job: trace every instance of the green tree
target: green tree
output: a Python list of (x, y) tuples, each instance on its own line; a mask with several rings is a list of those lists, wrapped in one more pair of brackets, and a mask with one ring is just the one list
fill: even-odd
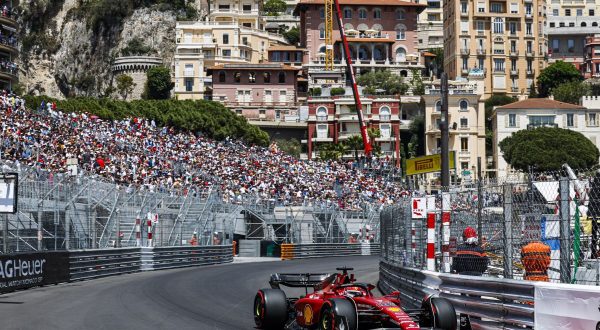
[[(493, 110), (494, 106), (500, 106), (512, 103), (518, 101), (514, 98), (504, 94), (493, 94), (484, 102), (485, 108), (485, 120), (486, 142), (486, 155), (489, 156), (493, 155), (494, 148), (493, 143), (492, 118)], [(534, 88), (534, 86), (531, 87)]]
[(537, 79), (539, 97), (545, 98), (549, 96), (554, 88), (560, 84), (572, 81), (579, 81), (584, 80), (580, 72), (573, 64), (562, 61), (557, 61), (541, 71)]
[(318, 148), (319, 152), (319, 158), (324, 161), (329, 160), (338, 160), (346, 153), (348, 149), (346, 145), (342, 143), (335, 144), (331, 143), (327, 143), (322, 145)]
[(144, 95), (146, 99), (170, 99), (170, 92), (173, 87), (173, 84), (171, 80), (171, 75), (169, 69), (163, 66), (159, 66), (151, 68), (147, 71), (147, 80), (145, 88)]
[(135, 37), (130, 40), (127, 44), (128, 45), (121, 50), (121, 56), (141, 56), (150, 54), (153, 50), (152, 48), (144, 44), (144, 42), (140, 37)]
[(292, 45), (297, 45), (300, 40), (300, 33), (298, 28), (294, 26), (288, 30), (283, 33), (284, 38)]
[(363, 149), (363, 145), (364, 147), (362, 136), (358, 135), (351, 135), (345, 142), (345, 143), (349, 150), (354, 151), (355, 157), (357, 161), (359, 160), (359, 156), (358, 151)]
[(589, 95), (591, 91), (589, 84), (583, 82), (575, 81), (571, 81), (559, 85), (552, 90), (553, 95), (555, 100), (568, 103), (575, 104), (579, 104), (580, 97)]
[(528, 97), (531, 98), (538, 98), (539, 96), (535, 83), (536, 82), (532, 82), (529, 93)]
[(116, 88), (118, 92), (124, 100), (126, 100), (128, 95), (132, 93), (136, 85), (133, 80), (134, 79), (130, 76), (125, 74), (121, 74), (116, 77), (116, 81), (117, 85)]
[(284, 152), (296, 158), (300, 157), (301, 150), (301, 146), (300, 142), (296, 139), (292, 138), (293, 139), (279, 139), (275, 140), (276, 143), (279, 149)]
[(598, 164), (599, 150), (590, 140), (580, 133), (566, 129), (541, 127), (535, 129), (519, 131), (506, 138), (499, 143), (504, 158), (513, 168), (523, 171), (527, 171), (531, 165), (540, 171), (553, 171), (561, 169), (562, 164), (567, 163), (573, 168), (578, 169), (590, 168)]
[(407, 153), (409, 158), (420, 156), (425, 154), (425, 121), (423, 116), (415, 116), (411, 122), (409, 127), (409, 131), (411, 135), (410, 139), (408, 143)]
[(425, 85), (424, 85), (420, 71), (416, 69), (412, 69), (412, 76), (411, 83), (413, 95), (418, 95), (420, 96), (425, 94)]
[(359, 85), (364, 87), (363, 91), (367, 94), (381, 94), (396, 95), (398, 94), (405, 95), (409, 88), (408, 84), (404, 83), (402, 77), (399, 76), (386, 69), (387, 70), (371, 71), (358, 77), (357, 82)]
[(263, 11), (266, 15), (271, 16), (278, 16), (286, 10), (286, 3), (282, 0), (267, 0), (266, 2), (265, 0), (263, 7)]

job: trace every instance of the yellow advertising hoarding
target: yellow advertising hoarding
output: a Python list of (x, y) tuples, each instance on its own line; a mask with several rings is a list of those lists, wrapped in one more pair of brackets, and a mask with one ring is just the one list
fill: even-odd
[[(428, 173), (441, 171), (441, 154), (437, 154), (433, 155), (425, 156), (415, 158), (407, 159), (406, 162), (406, 175), (412, 175)], [(456, 169), (455, 155), (455, 151), (449, 151), (449, 169)]]

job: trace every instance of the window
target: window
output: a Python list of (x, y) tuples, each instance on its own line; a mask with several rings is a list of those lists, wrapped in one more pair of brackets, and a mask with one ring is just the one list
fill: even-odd
[(574, 40), (572, 39), (568, 39), (567, 42), (568, 51), (569, 53), (573, 53), (574, 51)]
[(477, 30), (483, 32), (485, 29), (485, 22), (483, 21), (478, 21), (477, 20), (476, 25)]
[(588, 116), (588, 126), (598, 126), (596, 115), (596, 113), (589, 113)]
[(219, 4), (218, 8), (220, 12), (221, 11), (229, 11), (230, 7), (230, 5), (228, 4)]
[(504, 59), (494, 59), (494, 71), (499, 72), (503, 72), (505, 71), (504, 66), (505, 62)]
[(248, 40), (248, 38), (246, 37), (242, 37), (242, 44), (245, 45), (249, 45)]
[(343, 9), (344, 19), (351, 19), (352, 17), (352, 9), (350, 8), (345, 8)]
[(461, 32), (467, 32), (468, 34), (469, 28), (469, 22), (468, 20), (465, 20), (461, 21), (460, 28), (461, 26)]
[(502, 18), (496, 18), (494, 19), (493, 28), (493, 32), (499, 34), (505, 33), (504, 32), (504, 22)]
[(462, 70), (468, 70), (468, 58), (464, 57), (463, 59), (462, 57)]
[(325, 17), (325, 12), (324, 8), (320, 8), (319, 11), (319, 13), (320, 19), (324, 19)]
[(223, 49), (222, 52), (223, 57), (231, 57), (231, 50), (227, 49)]
[(389, 121), (391, 118), (391, 112), (389, 107), (388, 106), (384, 106), (379, 109), (379, 117), (381, 121)]
[(327, 119), (327, 109), (324, 107), (319, 107), (317, 110), (316, 114), (318, 122), (319, 121), (326, 121)]
[(532, 15), (532, 4), (528, 3), (526, 3), (525, 6), (525, 11), (526, 15)]
[(278, 82), (281, 83), (285, 83), (286, 81), (286, 76), (285, 72), (279, 72), (278, 77)]
[(573, 22), (569, 22), (569, 27), (575, 27), (575, 23)]
[(328, 125), (326, 124), (320, 124), (318, 125), (317, 126), (317, 138), (327, 138), (328, 134)]
[(509, 22), (509, 30), (511, 35), (516, 35), (517, 31), (517, 26), (516, 22)]
[(222, 83), (226, 82), (226, 73), (224, 71), (220, 71), (218, 76), (218, 80), (221, 84)]
[(595, 10), (593, 9), (589, 9), (589, 16), (595, 16)]
[(396, 40), (405, 40), (406, 38), (406, 27), (402, 24), (398, 24), (396, 27)]
[(256, 83), (256, 74), (254, 72), (250, 72), (248, 75), (249, 84), (250, 83)]
[(325, 28), (324, 24), (320, 24), (322, 25), (319, 25), (319, 38), (321, 39), (325, 39)]
[(244, 4), (243, 7), (243, 12), (247, 13), (251, 12), (252, 8), (253, 7), (249, 4)]
[(242, 22), (242, 26), (248, 28), (252, 28), (252, 23), (248, 22), (244, 22), (243, 24)]
[(236, 83), (240, 83), (241, 79), (241, 73), (239, 72), (235, 72), (234, 75), (234, 82)]
[(516, 59), (511, 59), (511, 69), (512, 71), (516, 71), (517, 69), (517, 63)]
[(535, 127), (540, 126), (550, 126), (555, 124), (555, 116), (551, 115), (549, 116), (529, 116), (529, 124)]
[(516, 127), (516, 114), (509, 114), (508, 117), (508, 127)]
[(515, 52), (517, 51), (516, 42), (515, 40), (511, 40), (510, 45), (510, 52), (514, 53)]
[(532, 53), (532, 45), (533, 45), (531, 41), (527, 41), (526, 46), (526, 52), (528, 53)]
[(466, 152), (468, 151), (469, 147), (468, 138), (464, 137), (460, 139), (461, 143), (461, 151)]
[(279, 93), (279, 101), (282, 102), (287, 102), (287, 91), (283, 90), (282, 89)]
[(526, 23), (526, 34), (530, 36), (532, 35), (532, 23), (528, 23), (530, 22)]
[(567, 114), (566, 117), (566, 122), (567, 127), (574, 127), (574, 114)]
[(404, 20), (405, 18), (405, 10), (403, 9), (397, 9), (396, 12), (396, 19), (399, 20)]
[(227, 34), (223, 34), (222, 38), (223, 42), (221, 43), (225, 44), (229, 44), (229, 35)]
[(461, 13), (467, 13), (468, 11), (468, 6), (467, 2), (462, 2), (460, 3), (461, 7)]
[(466, 100), (461, 100), (459, 103), (460, 112), (461, 111), (468, 111), (468, 101)]
[(464, 170), (468, 170), (469, 168), (469, 163), (467, 162), (461, 162), (461, 169)]
[(273, 102), (272, 95), (272, 91), (270, 90), (265, 90), (264, 93), (264, 102), (268, 103), (272, 103)]
[(364, 8), (359, 8), (358, 11), (358, 15), (359, 19), (366, 19), (367, 17), (367, 10)]
[(576, 12), (576, 16), (582, 16), (582, 11), (584, 10), (580, 9), (577, 9)]
[(391, 125), (389, 124), (380, 124), (379, 126), (382, 138), (386, 138), (389, 139), (391, 135)]
[(259, 114), (261, 115), (265, 115), (266, 113), (266, 109), (259, 109)]
[(494, 2), (490, 4), (490, 12), (495, 13), (503, 13), (503, 7), (502, 3), (498, 3)]
[(528, 59), (526, 63), (526, 69), (529, 73), (530, 72), (534, 69), (532, 67), (532, 63), (533, 63), (531, 59)]
[(482, 70), (484, 69), (484, 58), (480, 57), (478, 60), (478, 68)]
[(194, 75), (194, 71), (193, 64), (185, 64), (184, 75), (187, 76), (192, 76)]
[(271, 73), (269, 72), (264, 72), (263, 75), (263, 82), (266, 83), (270, 83), (271, 81)]
[(193, 78), (186, 78), (185, 80), (185, 84), (186, 92), (191, 92), (193, 89)]
[(565, 16), (571, 16), (571, 9), (565, 9)]
[(560, 51), (560, 43), (559, 39), (553, 39), (552, 42), (552, 52), (555, 53), (559, 53)]
[(373, 11), (374, 20), (375, 19), (381, 19), (382, 15), (381, 13), (381, 9), (379, 8), (375, 8)]
[(486, 5), (485, 7), (485, 2), (478, 2), (477, 5), (477, 12), (482, 13), (486, 12), (485, 11)]
[(465, 129), (468, 128), (468, 118), (461, 118), (460, 121), (460, 127), (461, 129)]
[(438, 100), (435, 105), (435, 111), (437, 112), (441, 112), (441, 102), (442, 101)]
[(511, 3), (510, 5), (510, 9), (511, 13), (516, 14), (518, 13), (518, 3)]

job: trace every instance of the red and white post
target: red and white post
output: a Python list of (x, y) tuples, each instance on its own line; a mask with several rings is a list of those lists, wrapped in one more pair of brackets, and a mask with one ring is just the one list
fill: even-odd
[(148, 247), (152, 247), (153, 232), (152, 233), (153, 225), (153, 217), (151, 213), (148, 213), (147, 224), (147, 245)]
[(436, 214), (433, 212), (429, 212), (427, 215), (427, 270), (431, 271), (435, 271), (435, 226)]
[(139, 215), (137, 216), (136, 217), (135, 224), (136, 240), (136, 244), (139, 248), (142, 244), (141, 243), (141, 219)]
[(450, 243), (450, 211), (442, 211), (442, 257), (443, 273), (450, 273), (451, 264), (449, 243)]

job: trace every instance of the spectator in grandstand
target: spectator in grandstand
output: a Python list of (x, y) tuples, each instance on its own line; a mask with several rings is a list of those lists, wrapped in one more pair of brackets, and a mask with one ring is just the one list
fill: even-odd
[(462, 275), (481, 276), (487, 269), (489, 260), (485, 252), (479, 245), (476, 231), (471, 226), (464, 228), (463, 235), (463, 244), (459, 245), (457, 249), (456, 255), (453, 259), (452, 267), (452, 271)]

